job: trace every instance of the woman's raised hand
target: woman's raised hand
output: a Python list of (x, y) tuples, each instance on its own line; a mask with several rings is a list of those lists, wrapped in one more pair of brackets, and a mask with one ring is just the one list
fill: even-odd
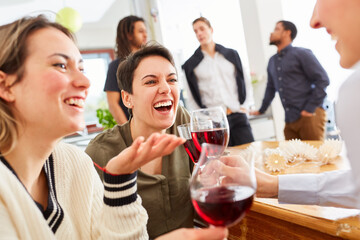
[(132, 145), (124, 150), (116, 156), (110, 160), (106, 166), (106, 171), (111, 174), (117, 175), (126, 174), (130, 174), (134, 172), (143, 165), (156, 158), (172, 153), (175, 148), (185, 142), (185, 139), (178, 137), (174, 135), (165, 134), (153, 133), (145, 142), (144, 137), (139, 137), (135, 139)]

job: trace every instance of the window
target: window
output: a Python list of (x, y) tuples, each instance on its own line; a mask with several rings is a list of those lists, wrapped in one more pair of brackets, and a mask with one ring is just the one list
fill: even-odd
[(114, 59), (114, 51), (111, 49), (106, 49), (102, 50), (80, 51), (84, 60), (84, 64), (85, 74), (89, 79), (91, 84), (89, 90), (88, 96), (85, 105), (85, 112), (84, 114), (86, 125), (94, 125), (98, 124), (98, 120), (96, 116), (96, 109), (101, 108), (107, 108), (106, 94), (103, 90), (106, 78), (108, 66), (110, 62)]

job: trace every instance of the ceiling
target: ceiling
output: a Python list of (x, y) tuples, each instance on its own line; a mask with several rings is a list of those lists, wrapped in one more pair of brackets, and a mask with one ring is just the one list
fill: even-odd
[(67, 0), (0, 0), (0, 25), (8, 23), (16, 19), (26, 15), (37, 15), (41, 13), (46, 15), (51, 18), (55, 18), (55, 13), (59, 11), (62, 7), (70, 7), (78, 11), (82, 17), (83, 23), (98, 22), (105, 14), (115, 2), (119, 2), (123, 0), (72, 0), (65, 1)]

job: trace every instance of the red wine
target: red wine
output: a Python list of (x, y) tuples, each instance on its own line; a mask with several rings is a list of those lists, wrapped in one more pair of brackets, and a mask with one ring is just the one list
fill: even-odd
[(253, 188), (245, 186), (233, 186), (229, 187), (221, 186), (211, 188), (204, 188), (196, 190), (194, 193), (192, 191), (192, 201), (195, 209), (201, 218), (211, 225), (216, 226), (227, 226), (232, 225), (240, 221), (245, 215), (250, 208), (252, 204), (255, 191)]
[(185, 149), (192, 161), (196, 164), (198, 162), (200, 155), (200, 151), (196, 148), (192, 139), (187, 139), (185, 143), (184, 144)]
[(208, 143), (218, 145), (225, 147), (228, 141), (228, 131), (224, 128), (219, 128), (215, 129), (203, 131), (192, 132), (191, 134), (194, 142), (195, 147), (201, 152), (201, 144), (204, 143)]

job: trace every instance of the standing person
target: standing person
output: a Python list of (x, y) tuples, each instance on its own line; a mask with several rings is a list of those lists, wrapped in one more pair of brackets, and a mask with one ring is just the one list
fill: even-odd
[[(185, 141), (175, 136), (164, 134), (152, 134), (145, 143), (143, 137), (136, 138), (131, 146), (110, 160), (106, 166), (105, 175), (105, 189), (98, 176), (91, 160), (80, 148), (60, 142), (63, 137), (80, 130), (85, 126), (83, 114), (85, 101), (90, 83), (83, 73), (83, 61), (70, 32), (59, 24), (50, 22), (42, 16), (26, 17), (9, 24), (0, 26), (0, 194), (0, 238), (12, 239), (149, 239), (146, 231), (147, 215), (137, 194), (136, 177), (136, 169), (153, 159), (170, 153)], [(227, 233), (225, 228), (195, 230), (191, 229), (181, 229), (165, 235), (160, 239), (224, 239)]]
[(125, 58), (131, 53), (136, 51), (142, 47), (147, 41), (147, 32), (144, 20), (143, 18), (131, 15), (120, 20), (117, 27), (116, 46), (116, 52), (117, 58), (109, 64), (104, 90), (106, 92), (109, 110), (116, 122), (120, 125), (124, 123), (129, 119), (129, 115), (128, 110), (124, 105), (121, 98), (121, 90), (118, 86), (116, 76), (116, 72), (119, 65), (121, 61)]
[[(131, 116), (129, 121), (122, 125), (118, 125), (96, 136), (89, 144), (85, 151), (99, 166), (105, 166), (108, 161), (128, 147), (137, 137), (142, 136), (146, 139), (154, 133), (165, 133), (177, 135), (177, 126), (189, 122), (190, 118), (186, 110), (179, 105), (179, 89), (176, 70), (172, 56), (167, 49), (159, 45), (145, 45), (144, 47), (127, 57), (119, 66), (117, 74), (119, 86), (122, 90), (122, 98), (124, 103), (131, 111)], [(138, 192), (142, 199), (142, 203), (149, 216), (147, 227), (150, 238), (155, 238), (162, 234), (181, 227), (193, 227), (194, 213), (190, 196), (189, 181), (193, 167), (193, 163), (188, 156), (184, 147), (180, 146), (167, 156), (158, 158), (150, 163), (139, 168), (137, 181), (138, 185)]]
[(285, 120), (286, 124), (284, 130), (285, 140), (293, 139), (310, 140), (323, 140), (325, 132), (326, 113), (322, 106), (326, 93), (326, 88), (329, 84), (329, 79), (325, 71), (311, 51), (308, 49), (297, 47), (293, 47), (292, 43), (297, 34), (296, 26), (291, 22), (282, 20), (277, 23), (274, 30), (270, 36), (270, 45), (275, 45), (277, 48), (277, 53), (270, 58), (267, 69), (268, 75), (268, 80), (262, 105), (258, 111), (251, 112), (250, 114), (255, 115), (263, 114), (270, 105), (277, 91), (279, 92), (280, 98), (285, 111)]
[(237, 52), (232, 49), (226, 48), (219, 44), (216, 44), (213, 40), (213, 29), (208, 19), (201, 17), (193, 20), (193, 28), (200, 45), (193, 55), (182, 65), (190, 91), (187, 102), (190, 109), (204, 108), (208, 107), (221, 106), (225, 109), (229, 121), (230, 133), (229, 146), (240, 145), (254, 141), (251, 128), (243, 105), (246, 99), (247, 92), (250, 92), (251, 83), (245, 85), (243, 69), (240, 58)]
[[(360, 129), (358, 120), (360, 117), (360, 52), (360, 0), (317, 0), (310, 23), (313, 28), (326, 28), (326, 31), (337, 41), (335, 47), (340, 55), (340, 65), (345, 68), (356, 68), (356, 70), (342, 85), (339, 90), (338, 99), (335, 106), (335, 112), (337, 121), (341, 136), (345, 143), (347, 156), (350, 163), (351, 169), (326, 172), (318, 174), (296, 174), (280, 175), (276, 176), (267, 174), (261, 171), (257, 170), (257, 197), (278, 197), (279, 202), (293, 204), (304, 204), (328, 206), (341, 206), (360, 209), (360, 163), (359, 159), (360, 155), (359, 141)], [(229, 173), (235, 169), (219, 167), (219, 171), (225, 171)]]

